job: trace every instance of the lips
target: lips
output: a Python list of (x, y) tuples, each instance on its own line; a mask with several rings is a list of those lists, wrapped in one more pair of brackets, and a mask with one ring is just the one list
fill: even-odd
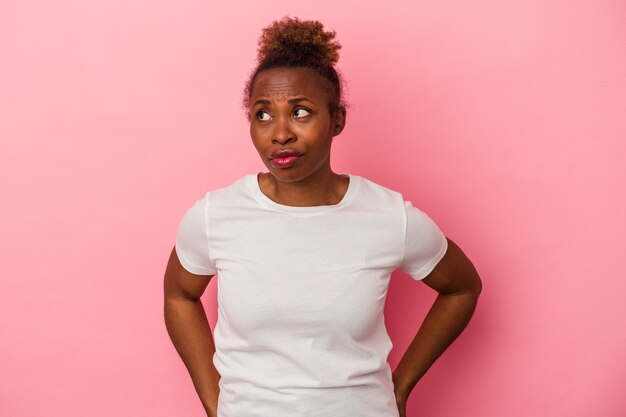
[(302, 154), (294, 149), (288, 148), (286, 149), (279, 149), (273, 152), (270, 156), (270, 160), (273, 159), (277, 158), (298, 157), (302, 155)]
[(286, 149), (280, 149), (276, 150), (271, 154), (270, 158), (270, 162), (274, 167), (281, 168), (290, 168), (294, 166), (302, 155), (302, 154), (294, 149), (288, 148)]

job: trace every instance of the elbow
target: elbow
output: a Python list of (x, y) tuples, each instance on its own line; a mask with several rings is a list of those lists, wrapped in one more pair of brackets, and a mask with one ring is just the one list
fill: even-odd
[(471, 295), (474, 300), (474, 303), (477, 303), (478, 300), (482, 291), (483, 286), (482, 281), (479, 275), (478, 276), (477, 272), (472, 280), (472, 284), (468, 291)]
[(467, 285), (467, 292), (471, 294), (477, 301), (482, 291), (483, 286), (482, 281), (478, 272), (474, 265), (470, 261), (469, 264), (465, 269), (465, 274), (466, 278), (465, 281)]
[(463, 286), (458, 288), (450, 294), (454, 295), (462, 295), (469, 303), (476, 304), (479, 298), (483, 288), (482, 281), (477, 273), (474, 270), (472, 273), (465, 275), (465, 278), (463, 280)]

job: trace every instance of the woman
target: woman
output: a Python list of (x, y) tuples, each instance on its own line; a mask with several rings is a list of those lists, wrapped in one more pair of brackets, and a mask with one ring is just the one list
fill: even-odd
[[(463, 252), (441, 232), (428, 216), (403, 199), (401, 194), (356, 175), (333, 173), (330, 163), (331, 142), (344, 128), (347, 113), (341, 97), (341, 80), (334, 68), (340, 47), (333, 32), (325, 32), (321, 23), (284, 18), (265, 29), (259, 42), (258, 65), (246, 86), (244, 102), (250, 123), (251, 139), (269, 172), (248, 175), (223, 188), (210, 191), (184, 214), (165, 274), (165, 322), (171, 338), (187, 368), (208, 416), (231, 417), (389, 417), (406, 416), (406, 401), (415, 384), (466, 325), (474, 311), (481, 288), (479, 276)], [(382, 316), (390, 275), (398, 267), (440, 293), (410, 346), (393, 374), (386, 359), (391, 347)], [(211, 278), (218, 273), (218, 318), (213, 339), (200, 299)]]

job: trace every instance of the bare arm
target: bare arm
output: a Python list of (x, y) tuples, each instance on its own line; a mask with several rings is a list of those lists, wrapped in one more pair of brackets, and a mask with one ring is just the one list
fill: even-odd
[(219, 383), (220, 376), (212, 362), (215, 348), (210, 326), (200, 299), (206, 288), (212, 276), (196, 275), (189, 272), (181, 265), (174, 248), (169, 259), (164, 278), (164, 312), (166, 328), (177, 351), (184, 363), (192, 379), (194, 386), (209, 417), (217, 417), (217, 401), (219, 394)]
[(410, 393), (416, 384), (434, 362), (459, 335), (468, 323), (474, 312), (482, 286), (479, 276), (473, 265), (458, 246), (448, 239), (448, 250), (442, 259), (435, 268), (423, 281), (427, 285), (437, 291), (438, 295), (413, 340), (393, 373), (393, 379), (396, 396), (401, 413), (401, 417)]

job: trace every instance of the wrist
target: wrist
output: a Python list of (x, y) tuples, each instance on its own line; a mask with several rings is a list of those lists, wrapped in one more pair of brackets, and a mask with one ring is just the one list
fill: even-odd
[(394, 393), (397, 400), (401, 400), (405, 401), (407, 400), (412, 389), (409, 383), (403, 380), (403, 378), (398, 373), (392, 373), (392, 380), (394, 387)]
[(205, 410), (207, 417), (217, 417), (217, 403), (214, 401), (203, 401), (203, 406)]
[(205, 407), (205, 409), (207, 417), (217, 417), (217, 412), (215, 408), (207, 407)]

